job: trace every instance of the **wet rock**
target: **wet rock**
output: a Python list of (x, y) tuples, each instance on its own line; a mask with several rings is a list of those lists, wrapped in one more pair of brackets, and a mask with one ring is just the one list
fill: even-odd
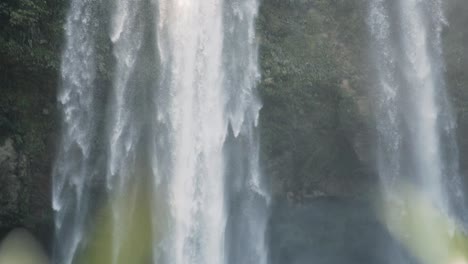
[(19, 211), (19, 196), (21, 189), (21, 182), (18, 173), (18, 163), (19, 165), (18, 154), (14, 147), (13, 139), (7, 138), (0, 147), (0, 225), (4, 225), (6, 221), (12, 221), (15, 216)]
[(6, 229), (9, 230), (13, 227), (24, 225), (24, 220), (28, 210), (30, 192), (28, 188), (29, 177), (28, 172), (28, 162), (26, 156), (19, 152), (16, 148), (13, 139), (7, 137), (0, 145), (0, 233), (4, 233)]
[(359, 161), (367, 168), (372, 168), (375, 162), (373, 150), (374, 142), (371, 140), (374, 138), (372, 126), (371, 122), (374, 118), (371, 112), (369, 102), (369, 98), (367, 94), (363, 95), (359, 94), (354, 87), (353, 87), (348, 79), (343, 79), (340, 85), (340, 92), (342, 97), (339, 108), (340, 124), (342, 130), (346, 138), (352, 147)]

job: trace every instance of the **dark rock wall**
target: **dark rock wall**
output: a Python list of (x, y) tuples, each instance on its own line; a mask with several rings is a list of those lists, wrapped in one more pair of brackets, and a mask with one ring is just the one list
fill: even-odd
[(468, 102), (468, 32), (467, 28), (468, 22), (468, 2), (461, 0), (449, 0), (445, 2), (446, 8), (447, 25), (443, 33), (443, 40), (446, 63), (446, 79), (451, 101), (452, 101), (453, 110), (456, 115), (457, 121), (457, 132), (460, 155), (460, 162), (462, 174), (468, 179), (468, 136)]
[(59, 68), (60, 48), (62, 44), (63, 17), (66, 10), (66, 1), (58, 0), (31, 1), (26, 0), (5, 0), (0, 3), (0, 190), (0, 238), (13, 228), (26, 227), (43, 240), (49, 240), (52, 222), (51, 197), (51, 179), (50, 174), (58, 129), (56, 105), (57, 79)]
[(367, 61), (366, 0), (340, 1), (311, 0), (295, 1), (286, 1), (264, 0), (261, 5), (258, 27), (260, 46), (260, 64), (263, 74), (260, 89), (264, 104), (261, 116), (262, 147), (266, 175), (271, 176), (274, 193), (280, 195), (288, 194), (296, 199), (320, 195), (341, 195), (354, 196), (370, 190), (376, 181), (372, 166), (373, 162), (372, 143), (372, 114), (369, 108), (369, 95), (367, 70)]

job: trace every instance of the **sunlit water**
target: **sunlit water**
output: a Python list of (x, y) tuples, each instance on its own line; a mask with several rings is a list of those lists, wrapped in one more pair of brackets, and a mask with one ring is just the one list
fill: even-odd
[[(259, 4), (254, 0), (223, 1), (219, 0), (194, 1), (180, 0), (163, 0), (150, 2), (141, 0), (119, 0), (108, 4), (75, 0), (70, 7), (66, 28), (67, 38), (62, 60), (62, 86), (59, 100), (63, 115), (62, 137), (54, 172), (54, 209), (56, 213), (55, 263), (78, 263), (92, 243), (98, 228), (95, 219), (101, 207), (110, 208), (110, 228), (111, 236), (108, 263), (122, 263), (128, 253), (124, 250), (134, 222), (140, 223), (142, 205), (151, 212), (147, 232), (152, 236), (150, 260), (154, 263), (200, 264), (239, 263), (266, 263), (265, 233), (268, 199), (259, 168), (257, 123), (261, 104), (257, 97), (255, 86), (259, 77), (257, 65), (257, 41), (255, 37), (255, 20)], [(96, 35), (101, 21), (109, 21), (107, 29), (113, 56), (111, 87), (98, 95), (107, 99), (97, 102), (98, 91), (103, 89), (97, 81), (96, 57), (100, 55)], [(110, 18), (100, 17), (101, 4), (110, 10)]]
[[(466, 217), (463, 196), (458, 167), (458, 153), (455, 140), (455, 124), (447, 97), (443, 75), (444, 71), (441, 37), (442, 28), (446, 25), (442, 7), (442, 1), (436, 0), (427, 1), (409, 0), (392, 1), (372, 0), (370, 4), (368, 23), (370, 29), (373, 51), (373, 62), (376, 67), (376, 86), (374, 92), (377, 99), (375, 103), (378, 138), (378, 172), (381, 178), (385, 198), (393, 203), (401, 205), (401, 213), (404, 220), (405, 210), (415, 209), (410, 206), (415, 201), (409, 201), (415, 194), (407, 195), (408, 188), (424, 197), (426, 206), (431, 206), (450, 219), (462, 219)], [(421, 214), (420, 224), (413, 232), (421, 234), (435, 232), (438, 226), (431, 226), (433, 219), (425, 219)], [(424, 241), (427, 250), (437, 241)]]

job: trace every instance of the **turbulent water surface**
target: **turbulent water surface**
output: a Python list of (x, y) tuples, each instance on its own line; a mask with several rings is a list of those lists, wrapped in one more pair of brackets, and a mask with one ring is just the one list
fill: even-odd
[[(102, 254), (109, 253), (109, 263), (125, 263), (127, 244), (132, 232), (146, 234), (138, 240), (145, 242), (149, 233), (150, 254), (143, 257), (156, 263), (199, 264), (240, 263), (263, 263), (267, 261), (264, 237), (267, 214), (268, 195), (263, 186), (258, 161), (258, 136), (256, 126), (261, 104), (256, 95), (255, 86), (259, 77), (254, 23), (258, 7), (256, 0), (223, 1), (219, 0), (161, 0), (152, 2), (140, 0), (120, 0), (108, 3), (92, 1), (72, 0), (66, 26), (66, 43), (62, 60), (62, 87), (59, 98), (63, 119), (62, 138), (54, 173), (54, 209), (56, 213), (55, 263), (79, 263), (99, 237), (99, 219), (105, 222), (111, 238)], [(113, 55), (113, 62), (110, 88), (98, 80), (98, 59), (103, 51), (98, 36), (102, 31), (107, 32)]]

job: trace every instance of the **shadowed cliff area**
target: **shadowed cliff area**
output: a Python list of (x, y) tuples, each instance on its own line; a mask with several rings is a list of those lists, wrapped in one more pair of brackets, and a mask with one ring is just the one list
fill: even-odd
[(331, 264), (396, 263), (416, 263), (410, 258), (408, 253), (391, 235), (378, 219), (374, 205), (362, 200), (337, 198), (330, 197), (308, 200), (302, 205), (294, 205), (279, 201), (273, 209), (270, 226), (271, 226), (270, 234), (271, 264), (281, 264), (288, 263), (295, 264), (318, 263)]

